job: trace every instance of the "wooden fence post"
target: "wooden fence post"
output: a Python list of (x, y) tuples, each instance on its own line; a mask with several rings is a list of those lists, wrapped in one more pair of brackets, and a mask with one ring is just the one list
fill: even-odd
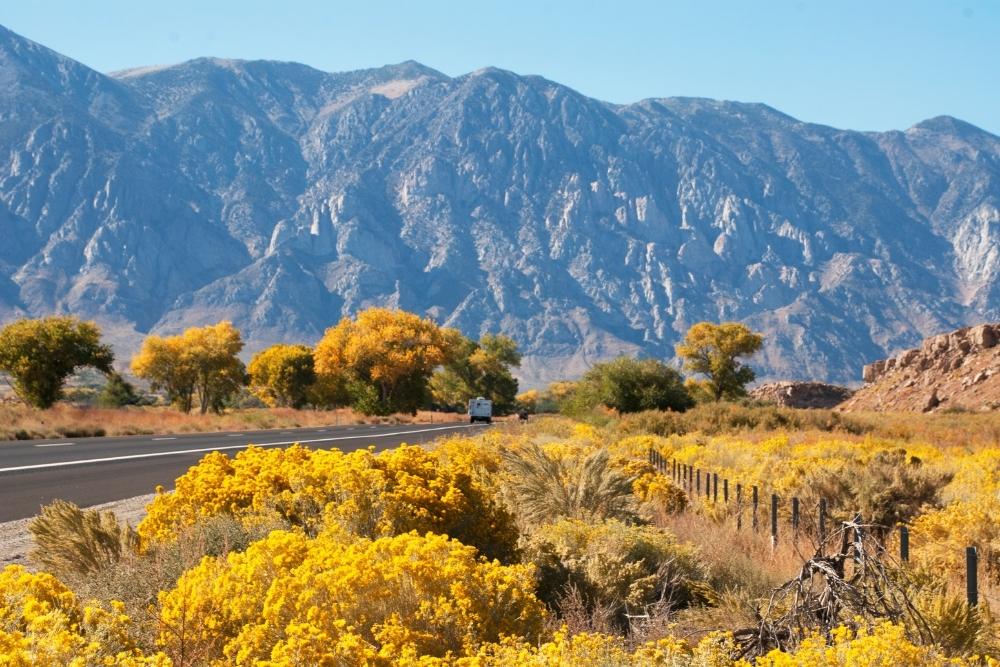
[(978, 605), (978, 556), (976, 546), (970, 546), (966, 548), (966, 567), (967, 599), (970, 607), (974, 607)]
[(728, 505), (729, 501), (729, 486), (728, 479), (723, 479), (723, 498), (724, 504)]
[(736, 494), (737, 516), (737, 531), (741, 530), (742, 526), (742, 521), (743, 517), (742, 510), (742, 485), (738, 482), (736, 485)]
[(701, 470), (697, 468), (695, 472), (696, 486), (696, 495), (699, 496), (701, 495)]
[(718, 474), (713, 472), (713, 493), (712, 502), (715, 503), (718, 501)]
[(758, 516), (759, 494), (758, 488), (755, 484), (752, 488), (752, 527), (755, 533), (757, 532), (759, 527)]
[(793, 536), (793, 540), (797, 540), (799, 525), (799, 500), (797, 497), (793, 497), (791, 501), (791, 523)]
[(825, 540), (826, 532), (827, 504), (825, 499), (821, 498), (819, 501), (818, 534), (818, 538), (821, 544)]
[(770, 513), (771, 523), (771, 536), (772, 548), (776, 547), (778, 532), (778, 497), (776, 494), (772, 494), (771, 499), (771, 509)]
[(899, 528), (900, 552), (900, 558), (902, 562), (907, 563), (909, 560), (909, 534), (908, 527), (902, 524)]

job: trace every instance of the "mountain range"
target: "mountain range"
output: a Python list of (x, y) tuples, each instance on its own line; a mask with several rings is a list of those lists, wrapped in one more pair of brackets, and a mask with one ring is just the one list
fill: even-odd
[(68, 312), (99, 321), (125, 360), (147, 332), (174, 333), (188, 326), (230, 319), (244, 332), (249, 352), (279, 341), (315, 342), (338, 319), (370, 305), (389, 305), (415, 311), (474, 336), (499, 331), (515, 337), (524, 353), (523, 386), (578, 375), (594, 362), (622, 353), (671, 358), (674, 344), (691, 324), (703, 320), (741, 320), (766, 334), (765, 348), (752, 362), (760, 377), (857, 382), (864, 363), (914, 345), (928, 335), (1000, 317), (1000, 137), (951, 117), (932, 118), (903, 131), (857, 132), (803, 122), (764, 105), (689, 98), (649, 99), (623, 106), (595, 100), (544, 78), (488, 68), (453, 78), (414, 62), (345, 73), (327, 73), (296, 63), (209, 59), (103, 74), (0, 27), (0, 319)]

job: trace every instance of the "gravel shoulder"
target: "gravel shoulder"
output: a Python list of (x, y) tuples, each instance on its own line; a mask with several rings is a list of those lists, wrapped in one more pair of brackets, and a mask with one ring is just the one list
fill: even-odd
[[(32, 537), (28, 529), (31, 519), (21, 519), (0, 524), (0, 569), (8, 565), (17, 564), (33, 569), (28, 559), (28, 555), (33, 547)], [(139, 496), (92, 506), (87, 508), (103, 511), (109, 510), (114, 512), (119, 519), (127, 522), (134, 527), (146, 515), (146, 505), (152, 501), (154, 494), (147, 494)]]

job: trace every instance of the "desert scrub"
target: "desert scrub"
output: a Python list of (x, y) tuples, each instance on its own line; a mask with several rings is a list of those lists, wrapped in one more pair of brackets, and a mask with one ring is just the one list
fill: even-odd
[(61, 500), (57, 500), (43, 508), (38, 516), (33, 519), (29, 526), (35, 546), (30, 555), (31, 561), (65, 581), (79, 579), (103, 569), (136, 552), (139, 546), (139, 535), (127, 524), (120, 522), (112, 511), (81, 510), (76, 504)]
[(174, 589), (160, 595), (161, 644), (169, 656), (196, 655), (209, 664), (255, 664), (270, 659), (281, 664), (393, 665), (415, 656), (449, 657), (469, 654), (484, 643), (498, 641), (506, 635), (538, 641), (546, 612), (533, 593), (534, 576), (531, 566), (505, 566), (479, 559), (475, 549), (441, 535), (411, 533), (372, 540), (358, 539), (333, 528), (310, 540), (300, 531), (276, 531), (247, 550), (224, 559), (208, 558), (181, 577)]
[(835, 628), (829, 638), (816, 635), (807, 638), (795, 649), (787, 652), (775, 650), (754, 662), (755, 667), (840, 667), (849, 665), (866, 666), (886, 666), (905, 665), (909, 667), (934, 667), (997, 664), (976, 659), (948, 658), (936, 646), (923, 646), (912, 643), (906, 636), (905, 629), (901, 626), (886, 622), (868, 628), (863, 626), (857, 629), (843, 627)]
[(706, 582), (706, 572), (692, 548), (677, 541), (672, 535), (654, 527), (629, 525), (613, 520), (596, 523), (574, 520), (564, 520), (541, 528), (525, 543), (525, 557), (537, 567), (539, 596), (552, 606), (558, 607), (569, 589), (574, 588), (587, 609), (608, 608), (613, 610), (619, 629), (625, 629), (625, 611), (642, 614), (658, 604), (669, 610), (707, 602), (714, 597)]
[(561, 451), (555, 447), (543, 448), (533, 443), (522, 450), (504, 450), (503, 454), (511, 505), (516, 507), (519, 516), (529, 525), (537, 525), (559, 518), (567, 518), (598, 521), (609, 518), (617, 518), (630, 521), (635, 519), (637, 510), (633, 486), (637, 478), (614, 464), (606, 448), (596, 449), (588, 453), (575, 451), (570, 447)]
[(54, 577), (45, 573), (32, 574), (20, 566), (9, 566), (0, 572), (0, 657), (4, 665), (84, 667), (95, 664), (139, 667), (143, 665), (166, 667), (172, 663), (162, 654), (143, 655), (136, 647), (130, 635), (130, 618), (124, 614), (122, 604), (113, 602), (106, 606), (80, 603), (74, 593)]
[(511, 516), (478, 481), (472, 462), (453, 457), (444, 462), (436, 455), (417, 446), (404, 446), (377, 454), (367, 450), (344, 453), (338, 450), (311, 450), (297, 446), (282, 450), (249, 447), (231, 459), (219, 452), (209, 454), (177, 480), (175, 492), (158, 495), (148, 508), (148, 514), (137, 529), (145, 544), (174, 539), (179, 529), (206, 517), (228, 514), (248, 523), (282, 520), (314, 534), (324, 525), (335, 524), (357, 536), (376, 537), (415, 531), (445, 533), (479, 549), (485, 556), (509, 562), (515, 558), (517, 533)]
[(602, 633), (570, 633), (564, 628), (555, 633), (551, 640), (540, 644), (530, 644), (514, 639), (509, 639), (500, 644), (487, 645), (481, 648), (474, 661), (459, 664), (480, 667), (613, 667), (713, 667), (734, 664), (729, 657), (732, 650), (731, 640), (726, 635), (710, 635), (693, 647), (680, 639), (668, 638), (645, 642), (633, 647), (621, 636)]

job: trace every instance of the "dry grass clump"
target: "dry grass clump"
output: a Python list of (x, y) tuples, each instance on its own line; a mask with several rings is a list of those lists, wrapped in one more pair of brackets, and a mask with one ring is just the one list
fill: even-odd
[(36, 546), (30, 555), (32, 561), (50, 573), (65, 581), (74, 581), (100, 570), (137, 551), (139, 544), (139, 536), (128, 524), (120, 522), (112, 511), (83, 510), (73, 503), (62, 500), (57, 500), (43, 508), (39, 515), (31, 521), (29, 528)]
[(634, 478), (613, 465), (607, 449), (601, 448), (585, 456), (562, 457), (548, 453), (534, 442), (522, 450), (503, 450), (504, 464), (510, 476), (510, 490), (520, 517), (534, 526), (562, 518), (596, 521), (615, 519), (633, 521), (636, 517), (636, 506), (633, 491)]
[(290, 408), (252, 408), (229, 411), (223, 414), (188, 414), (166, 407), (97, 408), (58, 404), (47, 410), (39, 410), (20, 404), (0, 404), (0, 440), (19, 440), (66, 437), (117, 436), (243, 430), (256, 430), (354, 424), (397, 423), (401, 424), (452, 421), (463, 418), (459, 415), (421, 411), (415, 415), (394, 415), (386, 417), (366, 417), (346, 408), (334, 410), (297, 410)]

